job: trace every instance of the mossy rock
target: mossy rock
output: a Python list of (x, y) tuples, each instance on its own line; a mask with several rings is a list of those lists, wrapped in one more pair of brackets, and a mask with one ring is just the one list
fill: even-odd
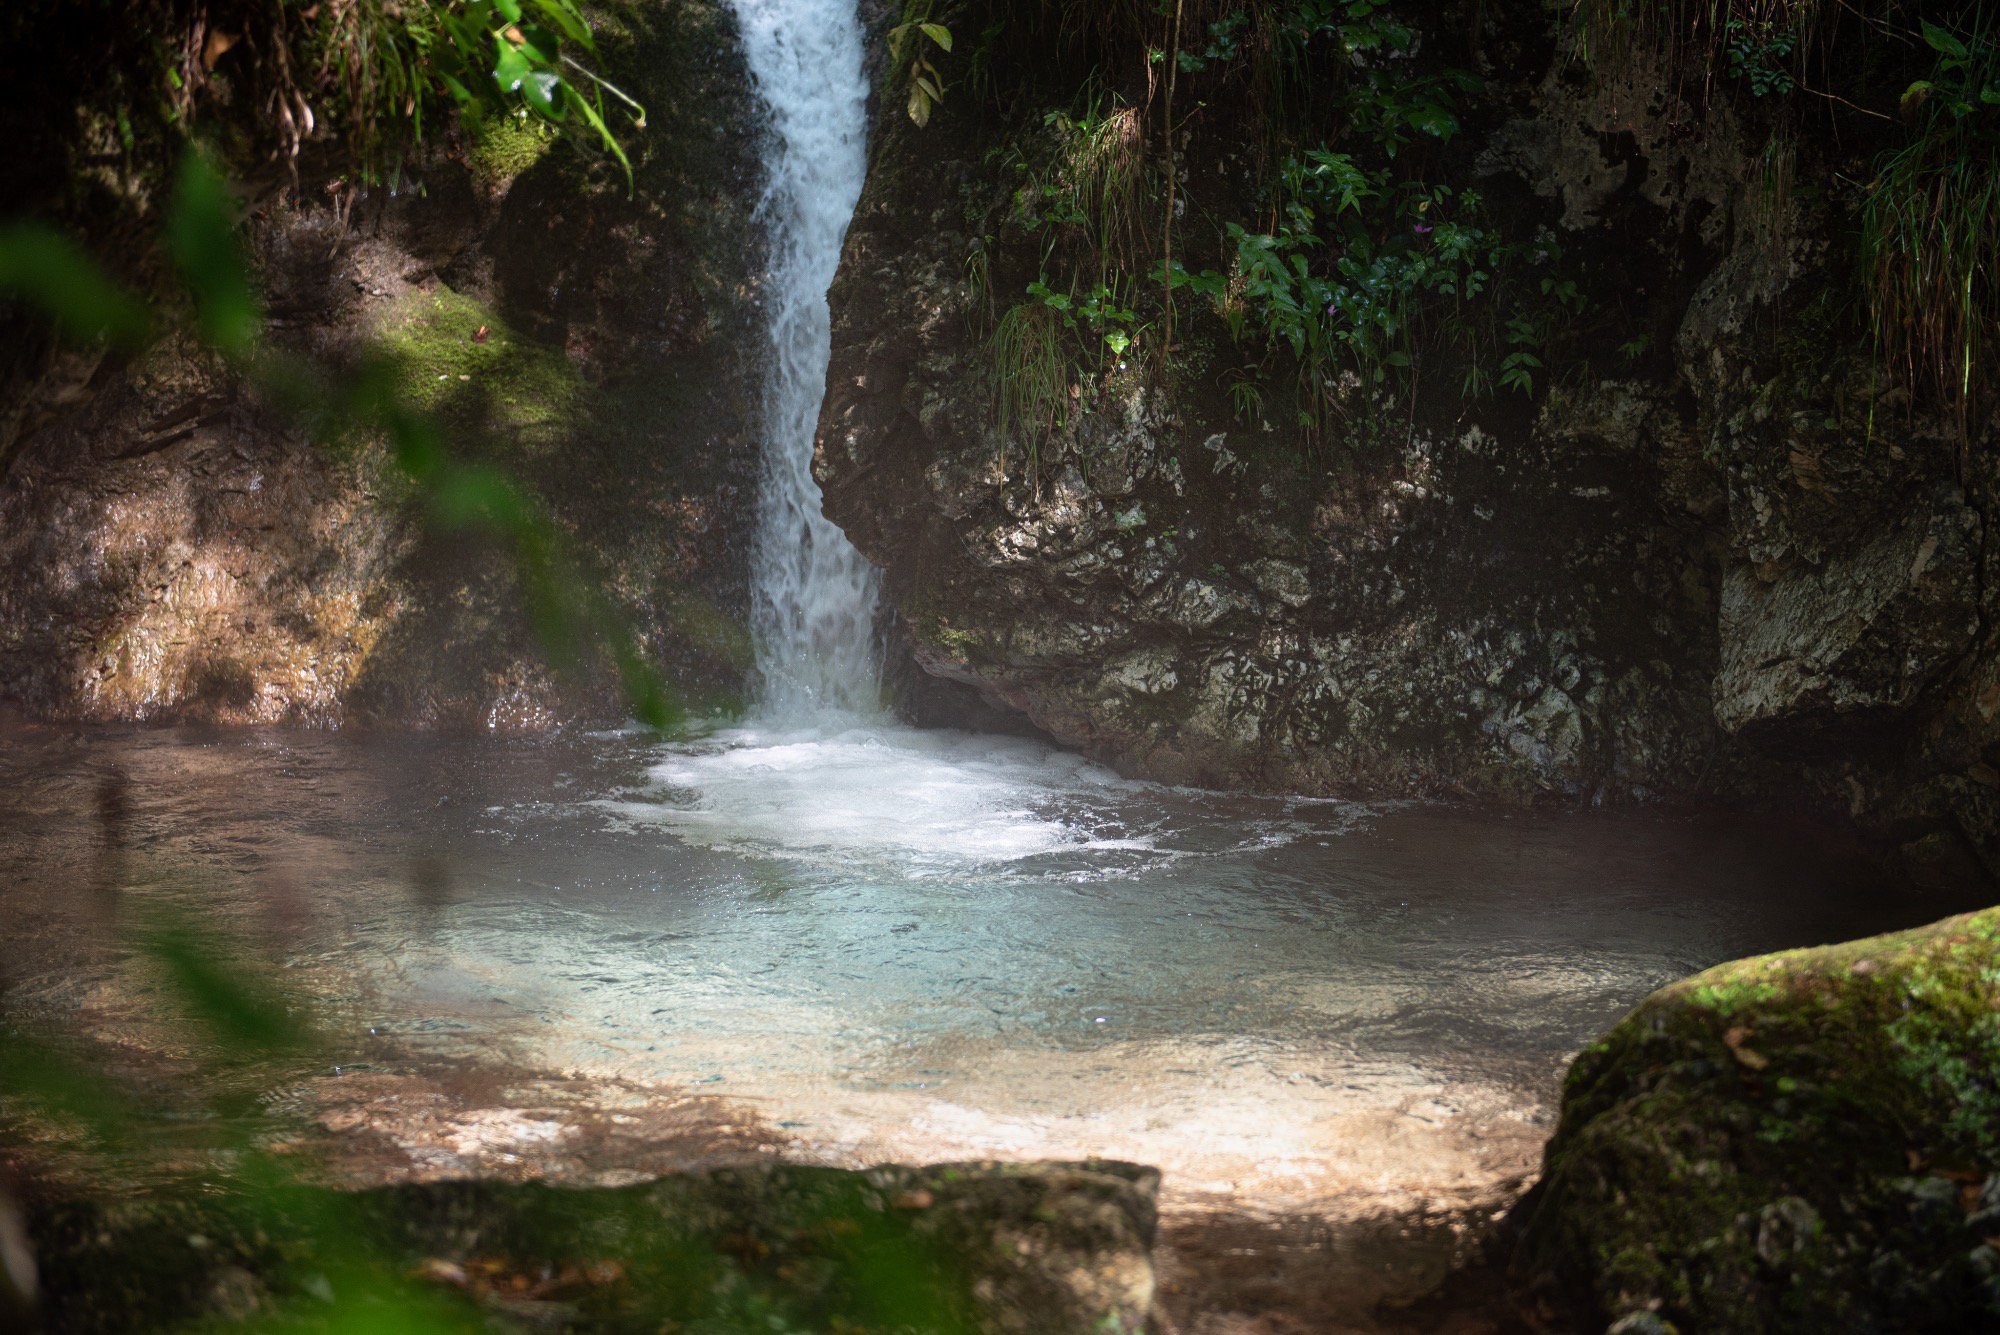
[(295, 1330), (808, 1332), (1010, 1332), (1051, 1334), (1143, 1329), (1152, 1301), (1157, 1172), (1133, 1164), (1095, 1163), (886, 1167), (861, 1172), (774, 1164), (681, 1175), (614, 1189), (471, 1181), (416, 1184), (352, 1192), (305, 1186), (158, 1193), (114, 1200), (43, 1202), (29, 1212), (41, 1269), (45, 1328), (53, 1332)]
[(1514, 1269), (1519, 1280), (1596, 1318), (1692, 1332), (1951, 1331), (2000, 1328), (2000, 909), (1993, 908), (1903, 933), (1728, 963), (1657, 992), (1572, 1065), (1541, 1182), (1522, 1205)]
[(559, 447), (579, 424), (584, 385), (576, 367), (558, 351), (521, 339), (493, 309), (440, 283), (432, 290), (412, 293), (386, 314), (381, 327), (381, 349), (397, 363), (400, 400), (436, 414), (459, 434), (506, 442), (530, 458)]
[(475, 179), (487, 190), (496, 191), (504, 188), (546, 156), (558, 141), (558, 135), (544, 122), (529, 118), (524, 111), (519, 113), (485, 116), (467, 126), (469, 144), (468, 163)]

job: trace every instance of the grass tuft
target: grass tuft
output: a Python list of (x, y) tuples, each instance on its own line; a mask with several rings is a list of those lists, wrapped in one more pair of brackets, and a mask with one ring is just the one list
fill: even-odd
[(1914, 388), (1955, 413), (1962, 433), (1992, 371), (1984, 363), (2000, 339), (2000, 195), (2000, 36), (1991, 20), (1977, 14), (1972, 32), (1959, 37), (1936, 28), (1940, 67), (1932, 79), (1912, 84), (1903, 102), (1914, 133), (1907, 144), (1879, 156), (1862, 215), (1862, 247), (1878, 358)]
[(1009, 308), (999, 320), (989, 346), (994, 378), (996, 423), (1004, 443), (1019, 435), (1025, 447), (1031, 484), (1037, 483), (1041, 448), (1062, 425), (1069, 380), (1069, 365), (1062, 346), (1063, 328), (1058, 313), (1039, 301), (1027, 301)]

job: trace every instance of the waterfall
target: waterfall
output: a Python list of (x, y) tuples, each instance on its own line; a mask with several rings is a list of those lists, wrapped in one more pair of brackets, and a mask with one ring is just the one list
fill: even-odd
[(856, 0), (732, 0), (756, 94), (771, 116), (766, 182), (758, 213), (769, 238), (770, 262), (764, 297), (771, 354), (763, 423), (763, 471), (753, 569), (753, 632), (764, 713), (801, 720), (833, 712), (876, 712), (880, 707), (876, 572), (826, 516), (810, 464), (830, 357), (830, 320), (826, 298), (864, 179), (867, 83)]

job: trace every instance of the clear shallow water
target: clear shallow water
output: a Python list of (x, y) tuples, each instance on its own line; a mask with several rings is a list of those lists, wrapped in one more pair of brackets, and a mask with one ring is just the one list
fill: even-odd
[(110, 1033), (145, 1024), (150, 994), (111, 944), (107, 891), (192, 905), (283, 959), (296, 986), (325, 1001), (354, 1057), (416, 1073), (465, 1061), (729, 1097), (790, 1139), (793, 1153), (832, 1160), (1111, 1153), (1165, 1163), (1190, 1188), (1272, 1195), (1461, 1189), (1524, 1167), (1563, 1059), (1656, 985), (1728, 957), (1927, 921), (1959, 906), (1894, 896), (1780, 830), (1664, 815), (1534, 815), (1234, 797), (1139, 785), (1038, 745), (848, 720), (821, 731), (734, 731), (672, 748), (621, 735), (526, 741), (38, 730), (8, 735), (0, 758), (0, 897), (15, 995)]

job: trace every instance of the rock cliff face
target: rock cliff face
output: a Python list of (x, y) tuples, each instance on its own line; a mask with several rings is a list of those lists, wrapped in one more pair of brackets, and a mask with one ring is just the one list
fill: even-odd
[[(1580, 70), (1539, 4), (1409, 3), (1414, 23), (1483, 74), (1444, 176), (1485, 195), (1511, 234), (1553, 241), (1601, 317), (1570, 373), (1468, 403), (1421, 376), (1410, 393), (1364, 394), (1314, 443), (1277, 410), (1232, 403), (1217, 373), (1239, 350), (1186, 296), (1172, 371), (1140, 355), (1074, 378), (1062, 427), (1034, 448), (996, 428), (992, 316), (1033, 278), (1043, 237), (1020, 226), (1007, 150), (1033, 140), (1046, 112), (1088, 100), (1060, 63), (996, 65), (918, 130), (892, 95), (878, 108), (873, 171), (834, 295), (835, 349), (819, 464), (830, 512), (887, 573), (901, 638), (935, 708), (945, 683), (1137, 774), (1318, 793), (1450, 794), (1588, 801), (1661, 794), (1753, 798), (1848, 818), (1937, 880), (2000, 872), (2000, 655), (1995, 655), (1994, 422), (1973, 420), (1968, 438), (1878, 380), (1850, 319), (1855, 165), (1833, 144), (1797, 143), (1790, 191), (1773, 186), (1760, 103), (1700, 91), (1643, 60)], [(655, 652), (698, 689), (740, 682), (745, 513), (754, 475), (744, 336), (754, 295), (753, 159), (728, 21), (709, 0), (613, 6), (605, 59), (652, 107), (635, 200), (516, 127), (441, 141), (392, 196), (322, 175), (262, 194), (250, 226), (278, 339), (338, 359), (386, 349), (410, 395), (441, 411), (466, 449), (496, 457), (542, 492)], [(19, 707), (53, 717), (539, 723), (617, 708), (610, 687), (564, 688), (549, 674), (498, 554), (426, 533), (375, 445), (327, 451), (289, 430), (195, 348), (169, 343), (131, 365), (16, 341), (0, 430), (0, 690)], [(1198, 106), (1180, 145), (1188, 191), (1250, 199), (1240, 144), (1218, 144)], [(967, 0), (939, 14), (979, 32)]]
[[(438, 412), (459, 454), (493, 460), (542, 497), (645, 643), (689, 692), (733, 692), (741, 682), (747, 515), (755, 474), (751, 345), (757, 242), (750, 215), (758, 184), (754, 135), (743, 113), (747, 84), (725, 7), (704, 0), (636, 1), (599, 14), (604, 69), (650, 106), (650, 130), (632, 137), (637, 185), (513, 120), (433, 137), (390, 187), (364, 188), (325, 163), (255, 188), (246, 232), (276, 343), (335, 365), (386, 355), (403, 398)], [(173, 340), (128, 363), (63, 349), (14, 367), (0, 444), (0, 696), (38, 715), (66, 718), (541, 726), (572, 716), (618, 717), (616, 682), (557, 678), (528, 620), (503, 547), (435, 530), (378, 441), (307, 437), (190, 340)], [(150, 213), (143, 171), (116, 186), (134, 212)]]
[[(1538, 5), (1426, 10), (1424, 33), (1470, 32), (1487, 83), (1466, 115), (1457, 184), (1484, 192), (1518, 232), (1557, 238), (1578, 281), (1621, 331), (1533, 396), (1380, 398), (1313, 448), (1292, 431), (1234, 413), (1210, 376), (1115, 365), (1073, 387), (1067, 422), (1033, 453), (996, 428), (988, 300), (1010, 301), (1045, 241), (1006, 221), (1012, 181), (989, 148), (1081, 96), (1037, 70), (998, 90), (990, 108), (914, 127), (890, 97), (878, 112), (874, 168), (834, 294), (835, 352), (818, 462), (830, 513), (887, 572), (901, 637), (918, 666), (1128, 771), (1161, 779), (1325, 793), (1413, 793), (1594, 800), (1665, 794), (1746, 797), (1848, 818), (1938, 879), (2000, 874), (1993, 579), (1994, 424), (1975, 424), (1973, 441), (1870, 390), (1868, 350), (1826, 315), (1852, 284), (1850, 253), (1834, 245), (1855, 203), (1837, 190), (1770, 195), (1761, 127), (1726, 96), (1701, 103), (1659, 71), (1577, 70)], [(1188, 364), (1224, 355), (1228, 338), (1184, 315)], [(1199, 110), (1184, 149), (1189, 182), (1223, 169), (1202, 157)], [(1798, 177), (1831, 173), (1833, 150), (1807, 144)]]

